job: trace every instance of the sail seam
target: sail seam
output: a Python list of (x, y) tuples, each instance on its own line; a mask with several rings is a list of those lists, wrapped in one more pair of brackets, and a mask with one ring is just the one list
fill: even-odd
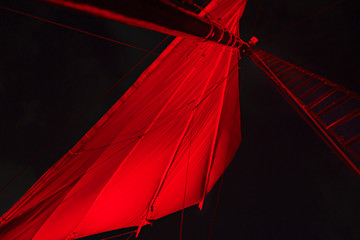
[[(175, 91), (170, 97), (159, 112), (157, 114), (155, 117), (148, 126), (143, 135), (145, 135), (146, 134), (148, 130), (150, 130), (161, 114), (170, 102), (173, 97), (177, 92), (180, 88), (179, 86)], [(140, 142), (141, 142), (143, 138), (139, 138), (139, 140), (122, 161), (120, 165), (117, 169), (112, 175), (113, 176), (121, 169), (124, 164), (129, 158), (133, 153), (138, 146)], [(96, 198), (93, 202), (86, 214), (82, 218), (82, 220), (80, 220), (78, 225), (74, 228), (74, 232), (75, 231), (77, 227), (81, 224), (83, 220), (86, 216), (92, 207), (97, 201), (97, 200), (101, 195), (104, 190), (111, 180), (112, 177), (110, 177), (108, 181), (101, 190)], [(180, 86), (185, 83), (183, 82), (181, 82), (180, 85)], [(178, 44), (179, 44), (182, 42), (180, 41)]]
[[(209, 179), (211, 171), (212, 163), (213, 163), (215, 150), (219, 127), (224, 101), (226, 89), (228, 85), (228, 81), (229, 77), (232, 73), (232, 71), (230, 70), (232, 59), (230, 59), (226, 70), (231, 72), (226, 76), (225, 81), (225, 83), (222, 91), (221, 100), (219, 107), (219, 109), (217, 123), (216, 127), (214, 131), (214, 137), (212, 145), (211, 152), (208, 163), (208, 167), (203, 190), (202, 196), (199, 207), (202, 208), (204, 200)], [(237, 63), (234, 65), (237, 66)]]
[[(178, 152), (182, 142), (185, 137), (191, 123), (195, 114), (195, 109), (192, 109), (192, 113), (190, 117), (183, 133), (178, 143), (175, 151), (165, 171), (157, 189), (145, 213), (144, 218), (145, 220), (148, 216), (148, 214), (155, 202), (157, 197), (159, 194), (162, 188), (164, 182), (175, 158)], [(211, 77), (209, 77), (205, 86), (201, 94), (202, 95), (205, 93), (206, 89), (210, 82), (211, 78)], [(223, 54), (226, 48), (222, 48), (222, 50), (221, 54)], [(219, 62), (220, 58), (220, 56), (217, 60), (217, 64)], [(212, 72), (211, 76), (214, 74), (214, 73), (215, 68)], [(141, 227), (142, 226), (139, 226), (139, 231)]]

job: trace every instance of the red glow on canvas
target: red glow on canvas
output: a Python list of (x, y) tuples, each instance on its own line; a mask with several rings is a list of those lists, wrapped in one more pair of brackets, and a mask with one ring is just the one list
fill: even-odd
[[(205, 195), (209, 192), (231, 161), (240, 143), (240, 112), (237, 63), (239, 58), (237, 49), (201, 41), (177, 37), (169, 46), (139, 78), (134, 84), (75, 146), (41, 177), (35, 185), (3, 216), (4, 221), (0, 229), (0, 239), (32, 239), (37, 240), (60, 239), (72, 239), (121, 228), (137, 226), (162, 217), (179, 210), (202, 202)], [(211, 2), (206, 10), (214, 17), (221, 18), (221, 24), (232, 32), (238, 34), (238, 22), (246, 5), (244, 0), (216, 0)], [(183, 196), (186, 187), (185, 203)]]

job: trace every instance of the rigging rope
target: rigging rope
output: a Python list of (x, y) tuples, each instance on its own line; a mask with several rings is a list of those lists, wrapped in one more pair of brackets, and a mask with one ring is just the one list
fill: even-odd
[(181, 214), (181, 220), (180, 231), (179, 240), (183, 239), (182, 238), (183, 222), (184, 218), (185, 204), (186, 200), (187, 186), (188, 179), (189, 165), (191, 153), (191, 149), (192, 137), (191, 125), (193, 122), (193, 118), (190, 123), (189, 140), (189, 144), (188, 155), (186, 168), (185, 183), (184, 193), (183, 202), (183, 206)]
[(213, 93), (225, 80), (231, 75), (235, 68), (236, 69), (238, 66), (238, 62), (240, 61), (238, 61), (233, 65), (235, 66), (231, 69), (230, 70), (228, 75), (224, 78), (219, 81), (208, 90), (204, 93), (206, 94), (194, 108), (195, 110), (202, 102), (203, 104), (203, 101)]
[(266, 40), (273, 38), (279, 34), (283, 33), (293, 28), (299, 24), (308, 20), (309, 19), (314, 17), (335, 6), (346, 0), (340, 0), (334, 3), (329, 6), (328, 6), (313, 14), (299, 21), (294, 24), (287, 27), (263, 39), (262, 40), (263, 43)]
[(259, 6), (257, 12), (252, 28), (250, 37), (251, 36), (254, 36), (255, 29), (257, 22), (261, 9), (263, 2), (263, 0), (260, 0)]
[(65, 28), (79, 32), (85, 34), (99, 38), (105, 40), (115, 43), (125, 46), (129, 47), (142, 51), (150, 53), (155, 55), (159, 55), (158, 53), (154, 52), (151, 50), (149, 50), (142, 48), (126, 43), (116, 40), (99, 35), (88, 32), (74, 27), (69, 26), (56, 22), (46, 19), (35, 16), (27, 13), (10, 8), (0, 5), (0, 8), (8, 11), (22, 15), (45, 22), (49, 23)]
[[(183, 222), (184, 218), (185, 204), (186, 199), (187, 185), (188, 178), (189, 166), (189, 162), (191, 154), (191, 148), (192, 138), (192, 134), (190, 130), (189, 132), (190, 136), (189, 145), (188, 155), (187, 162), (186, 170), (185, 181), (184, 195), (183, 200), (183, 206), (181, 214), (181, 220), (180, 229), (179, 240), (183, 239), (182, 238)], [(193, 119), (190, 121), (193, 122)], [(191, 124), (190, 122), (190, 126), (191, 128)]]
[[(226, 156), (226, 160), (224, 163), (224, 169), (222, 177), (221, 175), (220, 184), (218, 190), (216, 202), (213, 214), (212, 221), (210, 227), (209, 233), (208, 240), (211, 240), (212, 235), (215, 223), (215, 220), (218, 207), (220, 199), (221, 191), (222, 189), (225, 172), (226, 167), (226, 163), (228, 159), (228, 155)], [(243, 68), (239, 69), (241, 70), (241, 75), (239, 79), (239, 98), (241, 95), (242, 83), (244, 79), (245, 66), (245, 62), (243, 62)], [(234, 118), (232, 126), (232, 130), (233, 130), (235, 124), (235, 120)], [(240, 59), (238, 62), (239, 63)], [(232, 132), (234, 131), (230, 131)], [(241, 111), (240, 112), (241, 114)], [(241, 120), (241, 117), (240, 118)]]
[[(275, 87), (278, 91), (293, 108), (305, 121), (323, 141), (333, 150), (335, 154), (336, 154), (348, 164), (350, 165), (352, 169), (356, 172), (356, 174), (360, 175), (360, 172), (349, 159), (339, 148), (335, 142), (331, 138), (328, 134), (313, 118), (313, 117), (303, 110), (301, 110), (301, 106), (296, 101), (296, 97), (291, 95), (293, 93), (286, 93), (281, 90), (281, 86), (278, 86), (275, 81), (270, 81)], [(268, 72), (270, 76), (280, 83), (282, 83), (280, 80), (263, 60), (258, 56), (254, 50), (250, 48), (250, 50), (259, 60), (263, 65)]]
[(27, 169), (37, 160), (48, 150), (56, 143), (59, 141), (62, 136), (63, 136), (73, 127), (101, 100), (108, 94), (126, 77), (133, 71), (144, 61), (161, 45), (170, 37), (168, 36), (167, 35), (164, 39), (149, 52), (127, 72), (107, 90), (84, 111), (72, 122), (69, 124), (51, 141), (37, 154), (21, 169), (7, 182), (0, 188), (0, 193), (4, 190)]
[(223, 183), (224, 175), (224, 173), (221, 177), (220, 183), (217, 195), (216, 202), (214, 210), (211, 224), (209, 232), (208, 240), (211, 240), (212, 234), (214, 228), (215, 220), (216, 215), (218, 206), (219, 205), (220, 195)]
[(128, 240), (137, 232), (135, 231), (127, 238), (125, 239)]
[(126, 239), (128, 239), (137, 231), (135, 230), (127, 232), (112, 236), (104, 238), (102, 238), (102, 240), (106, 240), (111, 239), (122, 236), (130, 234), (130, 236)]

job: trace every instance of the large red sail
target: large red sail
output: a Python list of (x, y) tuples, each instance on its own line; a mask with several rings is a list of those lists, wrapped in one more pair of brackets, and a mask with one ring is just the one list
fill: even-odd
[[(240, 116), (237, 63), (239, 54), (237, 49), (213, 43), (187, 39), (178, 37), (139, 78), (135, 83), (76, 145), (42, 176), (38, 182), (1, 218), (0, 239), (71, 239), (131, 226), (140, 226), (186, 207), (202, 202), (204, 197), (210, 190), (229, 164), (240, 143)], [(214, 0), (206, 9), (206, 14), (233, 33), (238, 34), (238, 22), (243, 12), (247, 0)]]

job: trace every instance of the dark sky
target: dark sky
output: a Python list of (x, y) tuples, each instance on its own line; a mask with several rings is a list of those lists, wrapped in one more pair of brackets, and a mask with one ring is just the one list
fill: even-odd
[[(238, 153), (225, 174), (212, 239), (360, 239), (360, 180), (326, 145), (282, 98), (261, 71), (252, 63), (247, 61), (241, 96), (241, 106), (243, 139)], [(2, 186), (32, 159), (70, 123), (74, 120), (146, 54), (140, 51), (0, 9), (0, 107), (1, 111), (0, 144), (0, 182)], [(260, 40), (259, 47), (279, 57), (340, 84), (358, 93), (360, 89), (358, 77), (359, 52), (356, 48), (360, 40), (358, 10), (353, 5), (354, 1), (347, 0), (286, 32), (277, 35), (273, 39), (261, 40), (337, 1), (332, 0), (280, 0), (276, 1), (264, 0), (254, 33)], [(106, 112), (155, 58), (152, 56), (124, 80), (53, 146), (22, 173), (13, 183), (0, 193), (0, 214), (4, 213), (40, 176), (80, 139), (83, 134)], [(166, 36), (161, 34), (141, 29), (28, 0), (2, 0), (0, 4), (22, 11), (150, 50)], [(183, 239), (207, 239), (216, 199), (218, 184), (207, 198), (202, 212), (195, 206), (185, 211)], [(144, 227), (139, 239), (178, 239), (181, 214), (176, 213), (155, 222), (154, 227)], [(250, 37), (260, 0), (249, 0), (241, 24), (241, 37), (247, 41)]]

